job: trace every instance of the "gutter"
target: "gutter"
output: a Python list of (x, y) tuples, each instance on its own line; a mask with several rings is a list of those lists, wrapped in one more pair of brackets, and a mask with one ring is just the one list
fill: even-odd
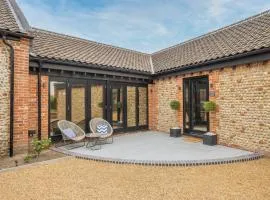
[(6, 36), (7, 35), (3, 35), (2, 37), (4, 44), (10, 48), (10, 134), (9, 151), (9, 156), (12, 157), (13, 157), (13, 144), (14, 126), (14, 90), (14, 47), (7, 41)]
[(112, 72), (117, 72), (130, 74), (143, 75), (151, 77), (151, 72), (142, 71), (138, 71), (133, 69), (120, 68), (112, 66), (108, 66), (99, 64), (94, 64), (78, 62), (74, 61), (60, 60), (53, 59), (42, 57), (31, 55), (30, 56), (30, 61), (40, 62), (40, 61), (45, 63), (52, 64), (63, 65), (68, 66), (72, 66), (84, 68), (89, 69), (106, 70)]
[(29, 39), (33, 39), (34, 37), (27, 34), (26, 33), (14, 32), (4, 29), (1, 29), (0, 27), (0, 33), (5, 34), (3, 35), (10, 36), (16, 38), (21, 38), (23, 37)]
[[(198, 70), (200, 71), (214, 69), (222, 68), (228, 66), (232, 66), (240, 64), (245, 64), (253, 62), (260, 61), (268, 60), (270, 56), (270, 48), (268, 47), (269, 48), (264, 48), (251, 51), (231, 56), (208, 61), (201, 63), (179, 67), (177, 67), (170, 69), (158, 72), (152, 76), (154, 77), (152, 78), (157, 78), (162, 77), (180, 75), (178, 74), (183, 74), (191, 72)], [(236, 62), (240, 60), (242, 61), (238, 62)]]

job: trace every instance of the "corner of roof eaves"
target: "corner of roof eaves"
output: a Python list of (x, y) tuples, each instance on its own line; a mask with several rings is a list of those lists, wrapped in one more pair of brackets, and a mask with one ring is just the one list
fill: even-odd
[(6, 0), (8, 6), (14, 17), (17, 24), (19, 28), (20, 32), (25, 33), (29, 30), (29, 26), (30, 27), (28, 22), (20, 8), (15, 0)]

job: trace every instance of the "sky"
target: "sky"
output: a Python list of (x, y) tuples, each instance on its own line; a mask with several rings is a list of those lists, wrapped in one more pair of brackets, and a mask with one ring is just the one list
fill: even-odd
[(147, 53), (151, 53), (185, 41), (233, 23), (266, 10), (270, 9), (270, 0), (16, 0), (23, 11), (31, 26), (43, 29), (87, 39)]

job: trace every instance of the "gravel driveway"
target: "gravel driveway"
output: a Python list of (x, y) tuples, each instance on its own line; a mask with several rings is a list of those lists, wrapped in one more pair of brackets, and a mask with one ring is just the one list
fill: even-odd
[(125, 165), (121, 165), (84, 160), (67, 157), (54, 162), (50, 162), (0, 173), (0, 200), (25, 199), (42, 199), (46, 200), (61, 199), (72, 199), (76, 200), (97, 199), (137, 199), (153, 199), (157, 200), (162, 199), (257, 199), (270, 199), (270, 159), (263, 159), (242, 163), (223, 165), (204, 166), (194, 167), (160, 167)]

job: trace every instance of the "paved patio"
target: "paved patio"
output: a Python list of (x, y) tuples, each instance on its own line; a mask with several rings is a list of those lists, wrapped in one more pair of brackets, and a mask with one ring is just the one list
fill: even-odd
[(165, 164), (186, 163), (192, 164), (201, 163), (207, 163), (211, 162), (213, 164), (228, 162), (240, 161), (253, 159), (257, 159), (260, 155), (252, 152), (231, 148), (219, 145), (211, 146), (203, 145), (201, 141), (190, 141), (185, 137), (175, 138), (169, 137), (169, 135), (164, 133), (151, 131), (144, 131), (146, 132), (141, 132), (126, 134), (114, 137), (114, 143), (102, 145), (101, 150), (90, 150), (85, 147), (81, 147), (69, 150), (68, 151), (68, 146), (57, 148), (65, 153), (81, 157), (97, 160), (102, 160), (115, 162), (118, 161), (122, 163), (139, 163), (144, 164), (148, 163), (150, 164), (154, 163), (156, 164), (161, 163)]

